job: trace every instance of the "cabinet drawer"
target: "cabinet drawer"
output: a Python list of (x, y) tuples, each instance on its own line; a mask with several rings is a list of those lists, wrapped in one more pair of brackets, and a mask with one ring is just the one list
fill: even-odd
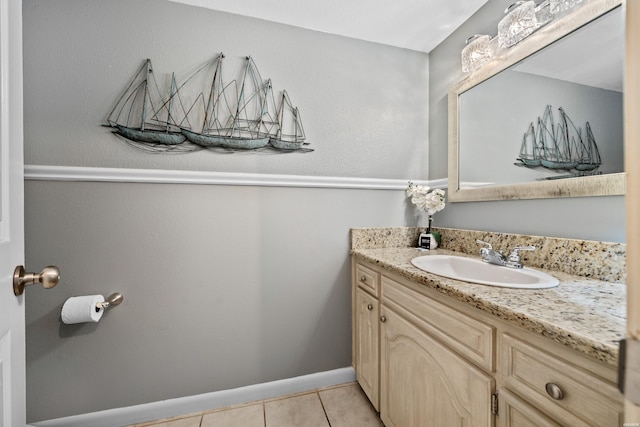
[(414, 320), (420, 323), (417, 325), (481, 368), (491, 372), (494, 366), (495, 328), (448, 306), (438, 302), (386, 276), (382, 276), (381, 280), (383, 304), (390, 304), (400, 312), (407, 312), (414, 316)]
[[(509, 334), (503, 334), (501, 344), (501, 367), (507, 387), (547, 414), (558, 420), (564, 425), (581, 426), (619, 426), (622, 422), (623, 405), (619, 392), (613, 385), (605, 382), (572, 364)], [(563, 395), (551, 397), (554, 391)]]
[(375, 271), (357, 262), (355, 269), (355, 278), (357, 285), (367, 290), (378, 298), (380, 290), (380, 275)]
[(506, 390), (501, 390), (498, 392), (499, 400), (499, 407), (496, 426), (500, 427), (561, 427), (561, 425), (550, 419), (511, 393)]

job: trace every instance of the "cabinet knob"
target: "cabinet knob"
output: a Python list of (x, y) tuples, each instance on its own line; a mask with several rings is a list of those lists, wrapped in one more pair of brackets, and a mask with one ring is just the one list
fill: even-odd
[(383, 315), (384, 316), (380, 316), (380, 321), (383, 323), (387, 321), (385, 320), (387, 320), (385, 316)]
[(366, 275), (365, 277), (364, 275), (360, 277), (360, 281), (362, 282), (366, 282)]
[(562, 400), (564, 396), (562, 390), (557, 384), (553, 383), (548, 383), (544, 386), (549, 396), (555, 400)]
[(370, 312), (373, 308), (373, 305), (372, 304), (368, 304), (367, 307), (367, 308)]

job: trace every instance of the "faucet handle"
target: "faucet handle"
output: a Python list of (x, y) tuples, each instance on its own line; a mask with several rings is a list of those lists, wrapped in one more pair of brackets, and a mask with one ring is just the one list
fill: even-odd
[(485, 246), (479, 249), (479, 253), (483, 260), (483, 261), (487, 262), (489, 261), (486, 261), (490, 255), (490, 254), (494, 252), (490, 243), (482, 241), (478, 239), (476, 242), (477, 243)]
[(537, 248), (534, 246), (521, 246), (513, 248), (509, 256), (509, 261), (518, 262), (520, 261), (520, 258), (519, 251), (533, 251)]
[(531, 245), (529, 246), (521, 246), (513, 248), (512, 253), (515, 252), (517, 253), (519, 251), (533, 251), (537, 248), (536, 247)]
[[(480, 244), (485, 245), (486, 249), (492, 250), (492, 245), (490, 243), (482, 241), (482, 240), (477, 239), (476, 242), (478, 244)], [(483, 247), (482, 249), (484, 249)]]

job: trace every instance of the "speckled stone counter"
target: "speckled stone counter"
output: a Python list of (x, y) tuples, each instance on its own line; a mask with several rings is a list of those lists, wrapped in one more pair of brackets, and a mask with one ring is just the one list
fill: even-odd
[[(351, 253), (358, 259), (371, 262), (389, 271), (400, 275), (514, 324), (563, 344), (610, 365), (617, 365), (618, 341), (623, 338), (626, 327), (626, 285), (622, 282), (604, 281), (559, 271), (543, 270), (559, 279), (560, 283), (556, 288), (534, 290), (512, 289), (472, 284), (442, 277), (421, 270), (413, 266), (410, 261), (414, 257), (432, 254), (448, 254), (465, 255), (459, 251), (440, 249), (432, 251), (422, 251), (401, 243), (405, 237), (410, 240), (410, 229), (403, 238), (401, 234), (389, 239), (400, 247), (390, 247), (385, 244), (372, 244), (370, 248), (354, 245), (353, 232)], [(381, 230), (380, 235), (384, 236), (385, 232)]]
[[(626, 282), (626, 244), (537, 236), (444, 228), (433, 228), (442, 234), (441, 248), (473, 255), (478, 255), (479, 246), (475, 240), (481, 240), (492, 244), (494, 249), (508, 252), (512, 247), (534, 245), (537, 249), (531, 252), (521, 252), (522, 261), (526, 266), (564, 272), (590, 278), (612, 282)], [(355, 228), (351, 230), (351, 249), (407, 247), (415, 247), (420, 233), (425, 228), (409, 227), (394, 227), (392, 228)]]

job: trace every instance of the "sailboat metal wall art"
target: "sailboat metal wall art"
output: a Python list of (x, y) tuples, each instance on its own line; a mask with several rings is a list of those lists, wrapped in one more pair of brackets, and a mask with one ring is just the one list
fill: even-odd
[(536, 126), (531, 122), (523, 136), (520, 152), (515, 165), (530, 168), (543, 168), (554, 171), (570, 173), (568, 175), (549, 177), (540, 179), (553, 179), (597, 174), (602, 161), (597, 144), (589, 123), (586, 122), (584, 133), (581, 127), (576, 127), (562, 107), (558, 107), (559, 117), (558, 124), (554, 120), (552, 106), (547, 104), (542, 117), (537, 117)]
[(114, 128), (113, 132), (134, 147), (153, 153), (184, 153), (206, 149), (222, 153), (247, 152), (279, 153), (310, 152), (298, 108), (293, 105), (286, 90), (282, 91), (277, 103), (270, 78), (263, 80), (253, 59), (249, 56), (245, 57), (239, 79), (223, 81), (223, 62), (225, 55), (221, 53), (197, 69), (179, 84), (172, 73), (168, 90), (163, 91), (158, 85), (150, 58), (146, 60), (115, 103), (107, 118), (107, 126)]

